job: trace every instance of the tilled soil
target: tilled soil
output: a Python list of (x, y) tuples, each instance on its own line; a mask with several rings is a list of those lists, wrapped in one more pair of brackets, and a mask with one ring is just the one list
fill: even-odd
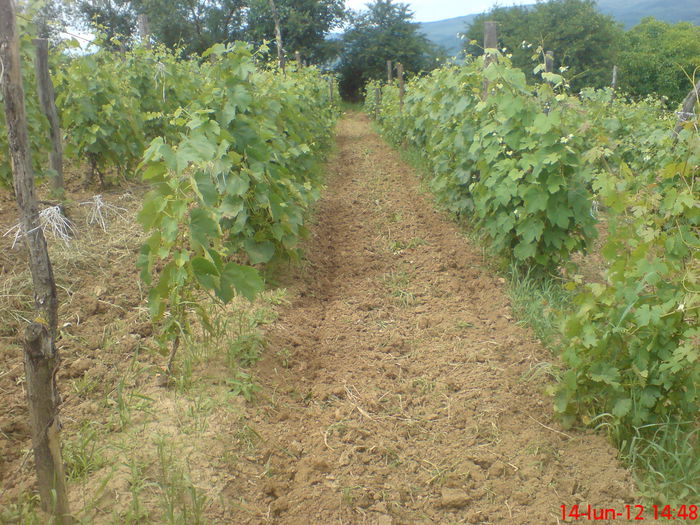
[[(74, 257), (77, 262), (63, 265), (61, 375), (64, 457), (91, 460), (69, 485), (71, 505), (84, 523), (353, 524), (553, 524), (562, 522), (560, 506), (577, 504), (620, 511), (636, 503), (630, 476), (618, 463), (615, 450), (600, 434), (562, 429), (552, 417), (552, 400), (544, 394), (553, 357), (512, 315), (504, 281), (487, 268), (481, 247), (471, 245), (455, 224), (434, 209), (430, 196), (422, 193), (417, 176), (372, 129), (365, 115), (350, 112), (339, 122), (337, 151), (329, 165), (328, 187), (317, 208), (303, 264), (278, 277), (290, 303), (277, 308), (280, 318), (267, 329), (267, 349), (262, 360), (249, 371), (262, 387), (250, 403), (231, 390), (237, 380), (224, 363), (225, 348), (212, 347), (186, 375), (183, 355), (177, 363), (189, 386), (164, 389), (157, 379), (165, 358), (154, 343), (134, 261), (143, 237), (129, 226), (119, 234)], [(19, 320), (2, 332), (0, 378), (0, 512), (34, 486), (21, 368), (21, 351), (15, 339)], [(3, 277), (22, 266), (3, 238)], [(126, 218), (134, 216), (139, 197), (113, 199)], [(178, 504), (190, 514), (167, 520)]]
[(635, 498), (629, 475), (616, 461), (616, 452), (604, 437), (587, 432), (565, 431), (552, 419), (551, 399), (543, 394), (545, 378), (536, 372), (554, 359), (512, 316), (504, 282), (485, 268), (481, 249), (470, 245), (456, 226), (436, 211), (429, 197), (421, 192), (416, 176), (371, 128), (366, 116), (352, 112), (338, 124), (338, 154), (331, 163), (329, 185), (318, 208), (305, 268), (287, 282), (292, 300), (269, 335), (278, 357), (265, 359), (256, 371), (270, 399), (259, 406), (251, 423), (261, 442), (259, 453), (226, 488), (224, 494), (243, 503), (223, 513), (238, 523), (315, 524), (356, 524), (481, 523), (538, 524), (562, 522), (560, 506), (578, 504), (621, 510)]

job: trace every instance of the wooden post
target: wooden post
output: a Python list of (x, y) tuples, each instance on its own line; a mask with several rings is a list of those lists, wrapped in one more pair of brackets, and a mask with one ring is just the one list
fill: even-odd
[(553, 51), (547, 51), (545, 55), (545, 72), (548, 73), (553, 73), (554, 69), (554, 56)]
[(375, 87), (374, 94), (374, 116), (375, 120), (377, 120), (379, 115), (379, 112), (381, 108), (381, 90), (379, 87)]
[(327, 79), (329, 92), (329, 99), (331, 104), (335, 103), (334, 102), (334, 86), (333, 77), (328, 75)]
[(34, 290), (35, 308), (37, 312), (36, 320), (28, 326), (25, 333), (24, 350), (27, 394), (29, 407), (30, 421), (39, 492), (43, 508), (54, 515), (58, 524), (72, 523), (68, 502), (59, 440), (58, 397), (55, 380), (59, 359), (55, 344), (57, 332), (57, 302), (55, 281), (45, 239), (40, 225), (29, 143), (20, 64), (19, 46), (13, 0), (0, 0), (0, 59), (2, 75), (0, 82), (2, 86), (10, 156), (12, 160), (13, 183), (20, 216), (20, 222), (27, 249)]
[(52, 149), (49, 155), (49, 164), (52, 171), (52, 187), (56, 196), (62, 197), (64, 193), (63, 160), (61, 134), (57, 110), (55, 104), (55, 98), (54, 87), (50, 77), (48, 63), (48, 39), (34, 39), (33, 42), (36, 48), (36, 72), (38, 96), (42, 109), (48, 120), (52, 145)]
[[(497, 60), (496, 56), (488, 51), (490, 49), (497, 49), (498, 45), (498, 23), (494, 21), (486, 21), (484, 24), (484, 69), (486, 69), (489, 65)], [(489, 83), (485, 78), (483, 85), (482, 99), (486, 99), (488, 95)]]
[(302, 66), (302, 61), (301, 54), (299, 51), (295, 51), (295, 60), (297, 63), (298, 67)]
[(492, 21), (488, 21), (484, 23), (484, 41), (485, 63), (485, 67), (496, 60), (496, 57), (492, 54), (488, 53), (489, 49), (498, 49), (498, 22)]
[(695, 105), (698, 101), (698, 97), (700, 90), (700, 82), (698, 82), (688, 94), (684, 100), (679, 117), (679, 119), (674, 129), (674, 133), (677, 137), (683, 127), (683, 123), (689, 119), (686, 117), (693, 115)]
[(283, 44), (280, 26), (280, 22), (276, 7), (274, 0), (269, 0), (269, 4), (271, 9), (275, 27), (275, 31), (277, 48), (278, 63), (281, 70), (284, 75), (285, 72), (285, 61), (283, 49)]
[(617, 88), (618, 80), (618, 66), (614, 65), (613, 69), (611, 86), (614, 91)]
[(404, 101), (405, 89), (404, 71), (402, 63), (397, 63), (397, 75), (399, 83), (399, 108), (401, 114), (403, 110)]
[(392, 62), (391, 60), (387, 60), (386, 62), (387, 66), (387, 81), (390, 85), (392, 81)]
[(150, 25), (146, 14), (138, 14), (137, 20), (138, 32), (142, 43), (147, 49), (151, 49), (150, 34)]

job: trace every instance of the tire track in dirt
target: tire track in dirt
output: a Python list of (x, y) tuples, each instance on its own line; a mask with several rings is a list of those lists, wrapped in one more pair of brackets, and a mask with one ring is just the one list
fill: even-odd
[[(264, 386), (257, 402), (247, 410), (257, 447), (238, 461), (223, 495), (227, 503), (221, 517), (239, 523), (314, 524), (362, 524), (483, 523), (538, 524), (561, 522), (559, 506), (577, 503), (622, 510), (626, 503), (635, 503), (629, 475), (616, 461), (616, 452), (602, 436), (581, 432), (563, 432), (551, 417), (551, 400), (541, 393), (545, 378), (532, 372), (552, 358), (527, 330), (513, 322), (502, 280), (484, 270), (481, 252), (467, 243), (457, 227), (434, 210), (430, 197), (421, 193), (416, 176), (372, 130), (364, 114), (350, 113), (338, 125), (338, 152), (331, 162), (328, 189), (319, 205), (303, 268), (284, 278), (291, 302), (269, 333), (270, 349), (254, 372)], [(241, 447), (232, 439), (232, 452)]]

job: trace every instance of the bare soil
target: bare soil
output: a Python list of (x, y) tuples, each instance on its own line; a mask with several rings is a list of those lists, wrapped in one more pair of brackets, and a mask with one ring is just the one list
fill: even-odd
[[(96, 523), (167, 523), (162, 487), (173, 481), (164, 468), (163, 449), (194, 489), (181, 498), (193, 508), (201, 495), (203, 522), (247, 524), (547, 524), (562, 523), (560, 506), (577, 504), (624, 510), (624, 504), (636, 504), (633, 484), (604, 435), (562, 429), (552, 417), (552, 400), (543, 393), (550, 379), (542, 372), (555, 358), (512, 316), (504, 281), (488, 269), (481, 248), (470, 245), (457, 226), (435, 209), (415, 174), (372, 129), (365, 115), (350, 112), (338, 123), (337, 152), (329, 164), (328, 187), (317, 208), (301, 266), (284, 270), (277, 284), (286, 290), (286, 305), (270, 299), (254, 308), (274, 309), (278, 318), (266, 327), (267, 348), (261, 361), (248, 370), (262, 387), (251, 403), (231, 394), (231, 375), (214, 344), (209, 359), (196, 362), (191, 386), (182, 393), (157, 386), (157, 375), (165, 359), (152, 342), (134, 263), (139, 237), (123, 242), (130, 257), (102, 267), (114, 276), (79, 268), (72, 292), (76, 302), (62, 313), (84, 344), (64, 344), (64, 387), (71, 385), (62, 412), (66, 425), (63, 440), (74, 444), (86, 421), (95, 424), (104, 461), (70, 487), (73, 508), (92, 507), (84, 515)], [(0, 508), (33, 487), (18, 346), (0, 341), (3, 363), (0, 372)], [(116, 418), (124, 392), (132, 392), (130, 419)], [(83, 383), (92, 376), (99, 383), (88, 391)], [(85, 330), (86, 318), (95, 325)], [(135, 509), (134, 494), (142, 500)]]

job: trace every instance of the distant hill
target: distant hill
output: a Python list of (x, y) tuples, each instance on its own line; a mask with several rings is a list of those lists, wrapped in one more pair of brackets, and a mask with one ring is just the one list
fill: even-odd
[(696, 0), (598, 0), (598, 5), (601, 12), (611, 15), (629, 28), (639, 23), (643, 18), (651, 16), (663, 21), (674, 23), (685, 21), (700, 25), (700, 1)]
[[(634, 26), (644, 18), (650, 16), (671, 23), (687, 21), (700, 26), (700, 0), (598, 0), (598, 5), (601, 12), (612, 16), (627, 28)], [(457, 35), (465, 30), (466, 26), (479, 14), (471, 14), (463, 16), (432, 22), (420, 23), (422, 32), (427, 36), (429, 40), (445, 48), (449, 55), (455, 55), (462, 49), (462, 42)]]
[(473, 14), (437, 21), (424, 23), (420, 23), (420, 29), (428, 38), (432, 42), (445, 48), (449, 55), (455, 55), (462, 49), (462, 42), (457, 35), (464, 32), (466, 28), (478, 14)]

